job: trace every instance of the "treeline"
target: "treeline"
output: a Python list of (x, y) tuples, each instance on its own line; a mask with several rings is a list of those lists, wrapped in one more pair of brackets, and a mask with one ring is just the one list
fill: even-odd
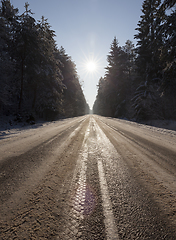
[(79, 80), (75, 65), (70, 56), (67, 55), (63, 47), (58, 49), (54, 38), (55, 34), (47, 20), (43, 16), (39, 22), (35, 20), (27, 2), (25, 5), (25, 10), (23, 14), (19, 15), (18, 9), (13, 7), (9, 0), (2, 0), (0, 8), (0, 115), (17, 114), (41, 117), (47, 120), (55, 119), (62, 116), (71, 117), (85, 114), (85, 113), (89, 112), (89, 107), (86, 102)]
[(93, 108), (94, 113), (106, 116), (139, 120), (154, 119), (176, 119), (176, 5), (175, 0), (144, 0), (142, 7), (142, 13), (141, 20), (138, 22), (137, 33), (134, 37), (138, 40), (136, 48), (129, 39), (123, 47), (119, 46), (116, 36), (111, 45), (109, 53), (107, 57), (108, 66), (106, 68), (106, 72), (104, 77), (100, 78), (98, 86), (98, 93)]

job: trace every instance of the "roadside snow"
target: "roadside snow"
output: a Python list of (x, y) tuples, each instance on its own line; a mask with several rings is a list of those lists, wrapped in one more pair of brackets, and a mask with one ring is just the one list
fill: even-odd
[(14, 135), (20, 134), (30, 130), (38, 128), (43, 127), (52, 123), (55, 123), (53, 122), (38, 121), (36, 124), (32, 125), (29, 124), (25, 122), (15, 122), (11, 116), (3, 116), (3, 119), (1, 116), (0, 121), (0, 139), (9, 138), (7, 137), (12, 137)]
[(126, 123), (130, 125), (136, 126), (136, 127), (144, 129), (148, 129), (154, 132), (156, 132), (166, 134), (176, 135), (176, 121), (172, 120), (151, 120), (140, 123), (135, 122), (121, 119), (116, 119), (120, 122)]
[[(49, 143), (51, 139), (58, 136), (59, 134), (72, 127), (76, 124), (84, 120), (84, 117), (80, 117), (78, 118), (62, 119), (57, 121), (47, 122), (39, 122), (33, 125), (25, 125), (25, 127), (22, 123), (10, 126), (9, 127), (7, 123), (8, 122), (1, 121), (0, 142), (0, 161), (6, 158), (10, 158), (11, 157), (20, 155), (41, 144), (47, 141)], [(8, 127), (8, 129), (3, 129), (6, 127)]]

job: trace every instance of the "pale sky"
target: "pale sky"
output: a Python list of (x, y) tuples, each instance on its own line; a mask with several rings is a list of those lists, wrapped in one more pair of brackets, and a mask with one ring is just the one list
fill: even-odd
[[(143, 0), (27, 0), (29, 1), (21, 0), (11, 0), (11, 3), (20, 10), (21, 14), (24, 10), (24, 3), (28, 2), (36, 20), (40, 20), (42, 15), (46, 18), (57, 35), (56, 39), (59, 49), (62, 45), (65, 49), (67, 54), (71, 56), (77, 67), (77, 72), (80, 77), (80, 81), (82, 84), (83, 91), (88, 104), (92, 108), (97, 92), (97, 85), (100, 78), (104, 76), (105, 72), (105, 68), (107, 65), (107, 56), (110, 50), (110, 46), (115, 36), (117, 37), (120, 46), (124, 46), (126, 41), (129, 39), (135, 43), (134, 36), (137, 32), (135, 29), (142, 13), (141, 10)], [(97, 67), (93, 72), (89, 72), (86, 68), (86, 63), (91, 60), (95, 60)]]

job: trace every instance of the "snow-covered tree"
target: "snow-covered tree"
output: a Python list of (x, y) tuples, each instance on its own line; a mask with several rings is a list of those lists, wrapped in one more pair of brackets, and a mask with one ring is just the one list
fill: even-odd
[(162, 39), (161, 38), (160, 25), (160, 21), (163, 20), (159, 17), (158, 19), (158, 12), (161, 2), (161, 0), (145, 0), (143, 3), (142, 7), (142, 11), (143, 15), (142, 14), (141, 19), (138, 24), (138, 28), (135, 29), (139, 31), (138, 32), (134, 37), (138, 40), (137, 45), (137, 51), (138, 57), (136, 63), (138, 67), (138, 71), (144, 82), (146, 81), (145, 77), (147, 72), (149, 79), (155, 78), (157, 74), (160, 69), (159, 68), (158, 58), (160, 53), (160, 48)]
[(124, 47), (120, 47), (115, 36), (110, 47), (110, 51), (107, 57), (108, 66), (106, 68), (106, 73), (104, 78), (100, 78), (98, 86), (98, 92), (95, 104), (94, 105), (94, 112), (103, 115), (107, 116), (124, 117), (128, 115), (128, 111), (126, 107), (129, 100), (130, 102), (130, 96), (132, 88), (131, 89), (132, 81), (132, 77), (134, 70), (134, 61), (135, 57), (134, 50), (134, 45), (129, 39)]
[(40, 48), (39, 55), (37, 59), (36, 69), (35, 73), (35, 77), (33, 81), (31, 86), (34, 92), (34, 96), (32, 106), (34, 108), (36, 107), (37, 111), (41, 114), (44, 112), (54, 112), (51, 114), (56, 115), (62, 112), (62, 97), (63, 85), (62, 81), (63, 79), (60, 68), (62, 64), (60, 61), (60, 54), (58, 48), (57, 50), (55, 39), (54, 41), (55, 34), (47, 20), (43, 16), (40, 22), (38, 20), (37, 29), (39, 40), (38, 39)]
[(135, 36), (136, 39), (138, 39), (137, 46), (137, 58), (136, 62), (139, 82), (136, 91), (132, 100), (135, 107), (135, 113), (136, 117), (141, 118), (154, 117), (153, 112), (156, 112), (157, 101), (159, 101), (160, 96), (159, 91), (162, 79), (162, 66), (160, 58), (161, 54), (161, 49), (163, 45), (163, 42), (161, 28), (161, 24), (164, 19), (163, 15), (161, 10), (160, 12), (161, 0), (144, 0), (142, 7), (142, 14), (141, 19), (138, 24), (138, 28), (135, 29), (139, 31)]
[[(18, 13), (18, 9), (15, 9), (8, 0), (2, 0), (0, 8), (0, 71), (0, 109), (4, 108), (5, 112), (10, 110), (9, 105), (14, 105), (10, 108), (16, 112), (20, 111), (21, 114), (31, 113), (31, 112), (47, 119), (53, 119), (59, 114), (63, 114), (63, 110), (64, 88), (66, 88), (63, 82), (63, 76), (61, 69), (63, 70), (63, 66), (62, 60), (65, 61), (65, 57), (57, 47), (55, 39), (55, 33), (48, 22), (44, 17), (37, 23), (33, 16), (28, 3), (25, 4), (25, 12), (19, 16)], [(69, 93), (72, 99), (69, 103), (75, 103), (74, 112), (74, 116), (85, 113), (86, 102), (80, 85), (75, 65), (70, 58), (64, 69), (68, 69), (68, 75), (64, 72), (65, 81), (69, 83), (69, 75), (74, 79)]]
[(38, 37), (37, 33), (36, 22), (34, 18), (32, 17), (32, 13), (29, 9), (29, 5), (27, 2), (25, 5), (25, 11), (19, 18), (20, 21), (18, 26), (15, 38), (16, 54), (16, 68), (18, 69), (18, 73), (17, 73), (20, 79), (19, 100), (19, 108), (21, 111), (22, 104), (22, 100), (23, 102), (25, 96), (24, 92), (25, 88), (28, 88), (28, 81), (30, 77), (30, 75), (33, 75), (35, 70), (35, 66), (38, 56), (39, 45), (38, 44)]
[(70, 56), (68, 56), (68, 55), (63, 47), (62, 46), (59, 50), (60, 54), (60, 60), (62, 63), (61, 69), (63, 77), (63, 83), (65, 87), (63, 93), (63, 104), (66, 117), (67, 116), (72, 117), (70, 116), (75, 116), (82, 115), (89, 112), (89, 108), (86, 102), (81, 86), (77, 72), (75, 63), (72, 60)]
[(17, 17), (18, 9), (16, 9), (11, 5), (10, 1), (4, 0), (2, 2), (1, 0), (0, 13), (0, 111), (3, 110), (7, 113), (14, 104), (14, 100), (16, 93), (16, 87), (14, 81), (15, 64), (14, 59), (14, 50), (13, 43), (17, 25)]

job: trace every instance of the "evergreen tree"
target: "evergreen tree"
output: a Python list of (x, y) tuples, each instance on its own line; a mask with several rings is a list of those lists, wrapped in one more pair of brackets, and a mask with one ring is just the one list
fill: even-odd
[[(3, 0), (2, 2), (1, 0), (0, 13), (0, 111), (4, 109), (5, 112), (7, 113), (14, 104), (14, 100), (16, 93), (16, 88), (14, 82), (14, 74), (15, 68), (13, 43), (17, 25), (18, 21), (17, 23), (18, 16), (17, 15), (18, 11), (19, 10), (14, 8), (8, 0)], [(7, 107), (9, 110), (5, 110)]]
[(44, 114), (47, 119), (47, 115), (53, 115), (62, 114), (62, 102), (63, 82), (62, 84), (63, 77), (61, 73), (60, 67), (62, 64), (60, 61), (60, 53), (56, 46), (56, 43), (54, 39), (55, 33), (51, 28), (46, 18), (42, 17), (41, 21), (39, 21), (37, 25), (39, 40), (40, 54), (37, 58), (38, 62), (35, 76), (37, 77), (33, 83), (32, 81), (32, 87), (34, 92), (33, 105), (33, 109), (35, 105), (38, 112), (42, 115)]
[[(55, 119), (58, 116), (64, 114), (64, 106), (65, 108), (66, 116), (75, 116), (82, 115), (89, 112), (89, 107), (86, 101), (80, 84), (75, 65), (71, 58), (66, 54), (64, 49), (59, 50), (54, 39), (55, 34), (48, 22), (44, 17), (37, 23), (33, 16), (28, 3), (25, 4), (25, 12), (19, 16), (18, 13), (18, 9), (14, 9), (9, 0), (2, 0), (0, 8), (0, 86), (0, 111), (5, 113), (12, 110), (14, 113), (19, 112), (23, 115), (32, 113), (49, 120)], [(67, 110), (69, 105), (70, 112)]]
[(169, 9), (176, 5), (176, 4), (175, 0), (164, 0), (163, 4), (164, 8), (169, 8)]
[[(134, 98), (132, 99), (135, 109), (137, 118), (145, 118), (158, 117), (159, 113), (158, 103), (160, 100), (160, 94), (158, 91), (161, 84), (162, 74), (162, 66), (160, 58), (161, 54), (161, 49), (163, 45), (163, 42), (161, 30), (161, 23), (163, 20), (160, 10), (161, 0), (144, 0), (142, 7), (143, 16), (142, 14), (141, 19), (138, 24), (138, 34), (135, 35), (135, 38), (138, 39), (137, 55), (138, 55), (136, 62), (140, 81), (138, 84)], [(154, 111), (157, 114), (153, 115)]]
[(109, 99), (108, 101), (111, 107), (111, 116), (121, 116), (125, 114), (125, 101), (127, 94), (128, 90), (127, 87), (127, 83), (129, 75), (129, 56), (127, 53), (127, 48), (125, 52), (123, 47), (118, 46), (118, 42), (116, 38), (115, 37), (112, 43), (110, 53), (107, 58), (108, 64), (106, 75), (105, 77), (108, 82), (107, 87), (108, 89), (109, 87)]
[(106, 95), (107, 85), (107, 81), (103, 78), (101, 77), (99, 80), (99, 82), (97, 86), (98, 87), (98, 91), (97, 94), (96, 99), (93, 106), (93, 113), (96, 114), (102, 115), (104, 116), (108, 116), (107, 104)]
[(22, 101), (25, 95), (23, 90), (28, 88), (28, 80), (29, 74), (33, 74), (34, 72), (36, 60), (38, 56), (37, 55), (39, 47), (38, 42), (38, 38), (35, 19), (32, 16), (31, 10), (29, 10), (29, 5), (27, 2), (25, 5), (25, 12), (19, 17), (20, 21), (20, 23), (17, 30), (14, 43), (16, 47), (16, 57), (15, 55), (17, 62), (16, 67), (18, 70), (17, 74), (19, 75), (20, 81), (19, 102), (19, 110), (21, 110), (22, 105)]
[(164, 1), (160, 9), (164, 12), (165, 16), (165, 20), (162, 25), (163, 39), (164, 44), (163, 44), (161, 56), (163, 69), (162, 74), (162, 83), (161, 87), (162, 91), (162, 96), (164, 109), (163, 114), (164, 112), (164, 117), (167, 118), (176, 119), (176, 112), (175, 108), (176, 102), (176, 94), (175, 96), (176, 90), (176, 57), (175, 59), (176, 53), (176, 5), (175, 1)]
[(121, 117), (127, 117), (128, 115), (127, 105), (130, 100), (130, 96), (132, 89), (132, 78), (134, 74), (134, 60), (135, 56), (134, 51), (134, 46), (129, 39), (124, 47), (120, 47), (115, 36), (111, 45), (109, 54), (107, 57), (108, 65), (106, 68), (106, 73), (104, 78), (100, 78), (98, 86), (98, 92), (96, 100), (93, 109), (95, 113), (106, 116)]
[(62, 63), (61, 69), (63, 77), (63, 83), (65, 87), (63, 95), (63, 103), (65, 114), (67, 117), (71, 117), (81, 115), (88, 113), (89, 109), (88, 105), (87, 104), (80, 84), (78, 75), (76, 70), (76, 66), (75, 64), (68, 55), (63, 47), (61, 47), (60, 50), (60, 60)]
[(107, 57), (108, 66), (106, 68), (105, 81), (106, 79), (106, 92), (105, 96), (106, 100), (105, 103), (106, 103), (107, 115), (114, 116), (115, 111), (117, 102), (118, 100), (121, 89), (121, 87), (123, 79), (123, 70), (124, 65), (122, 64), (123, 52), (117, 41), (116, 36), (113, 40), (112, 45), (111, 43), (110, 51)]
[(135, 48), (133, 42), (131, 40), (127, 40), (125, 43), (125, 45), (126, 46), (122, 47), (123, 52), (124, 51), (126, 55), (126, 68), (128, 77), (130, 80), (133, 75), (135, 70), (135, 57), (136, 59)]
[(160, 69), (159, 68), (158, 59), (161, 42), (159, 41), (162, 41), (159, 35), (160, 31), (159, 32), (160, 28), (159, 29), (161, 18), (159, 21), (158, 16), (158, 10), (161, 3), (161, 0), (145, 0), (143, 3), (142, 8), (143, 16), (142, 14), (141, 19), (138, 24), (138, 28), (135, 29), (138, 30), (138, 34), (135, 35), (135, 38), (138, 39), (137, 46), (138, 46), (137, 51), (138, 57), (136, 62), (140, 76), (146, 81), (145, 79), (146, 73), (147, 71), (148, 78), (151, 79), (155, 77)]
[(124, 67), (122, 63), (122, 59), (124, 55), (122, 50), (120, 46), (117, 45), (119, 44), (118, 42), (116, 38), (117, 37), (115, 37), (111, 45), (109, 55), (107, 57), (108, 66), (106, 68), (106, 75), (109, 80), (114, 87), (115, 87), (119, 84), (119, 80), (121, 77), (123, 73)]
[(176, 63), (175, 59), (176, 53), (176, 35), (175, 31), (176, 27), (176, 5), (175, 1), (162, 0), (144, 0), (142, 7), (142, 15), (137, 27), (138, 33), (134, 36), (138, 40), (136, 50), (134, 53), (134, 46), (131, 41), (127, 41), (124, 47), (119, 47), (116, 37), (114, 39), (107, 59), (108, 65), (105, 77), (99, 80), (97, 97), (93, 109), (95, 113), (107, 116), (126, 117), (130, 118), (133, 116), (138, 119), (176, 118), (176, 109), (175, 111), (176, 99), (175, 95), (176, 89)]

